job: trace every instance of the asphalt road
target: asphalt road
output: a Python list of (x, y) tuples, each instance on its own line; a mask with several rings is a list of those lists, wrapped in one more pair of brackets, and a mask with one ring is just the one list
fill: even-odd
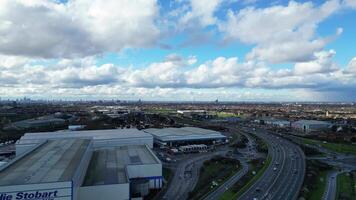
[(323, 195), (322, 200), (335, 200), (336, 196), (337, 178), (338, 172), (336, 171), (332, 171), (328, 173), (327, 179), (327, 183), (325, 191)]
[(218, 151), (218, 152), (203, 154), (197, 154), (197, 156), (186, 159), (181, 161), (178, 165), (175, 172), (172, 180), (168, 187), (166, 194), (163, 197), (163, 199), (174, 200), (183, 200), (188, 198), (188, 193), (193, 190), (198, 180), (199, 176), (200, 169), (204, 161), (208, 160), (215, 156), (220, 155), (225, 155), (227, 151)]
[(256, 135), (262, 138), (268, 144), (269, 154), (271, 157), (271, 163), (268, 167), (265, 172), (239, 199), (244, 200), (262, 199), (275, 200), (296, 200), (300, 189), (303, 183), (305, 171), (305, 156), (301, 149), (296, 145), (284, 139), (271, 134), (267, 134), (264, 130), (257, 130)]
[(216, 200), (223, 195), (223, 193), (236, 183), (236, 182), (248, 172), (249, 168), (248, 164), (244, 161), (240, 160), (242, 167), (237, 173), (226, 181), (216, 189), (203, 199), (206, 200)]

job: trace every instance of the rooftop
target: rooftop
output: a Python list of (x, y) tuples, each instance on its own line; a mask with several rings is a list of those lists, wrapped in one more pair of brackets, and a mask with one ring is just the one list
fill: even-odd
[(28, 154), (16, 161), (16, 160), (7, 167), (0, 171), (0, 185), (15, 185), (37, 183), (41, 183), (63, 181), (70, 181), (76, 170), (80, 162), (83, 155), (90, 144), (90, 140), (82, 139), (65, 139), (63, 140), (49, 140)]
[(30, 133), (26, 133), (23, 137), (22, 135), (21, 139), (17, 142), (21, 144), (28, 143), (33, 143), (30, 141), (36, 141), (45, 139), (49, 139), (72, 138), (82, 138), (84, 137), (96, 139), (102, 139), (125, 138), (132, 138), (153, 137), (149, 134), (144, 132), (137, 129), (109, 129), (107, 130), (94, 130), (76, 131), (54, 132), (48, 132)]
[(151, 134), (156, 138), (160, 140), (167, 141), (185, 140), (194, 139), (221, 139), (226, 137), (219, 132), (211, 130), (193, 127), (183, 127), (181, 128), (172, 128), (154, 129), (156, 128), (145, 129), (144, 131)]
[(306, 124), (310, 125), (317, 124), (322, 124), (329, 125), (330, 123), (325, 121), (311, 120), (300, 120), (293, 123)]
[(126, 166), (129, 165), (157, 164), (160, 164), (160, 162), (153, 154), (147, 146), (143, 145), (134, 145), (130, 146), (126, 146), (111, 148), (106, 148), (97, 150), (93, 152), (93, 155), (87, 172), (85, 178), (83, 185), (85, 186), (100, 185), (115, 184), (128, 183), (128, 178), (126, 172)]

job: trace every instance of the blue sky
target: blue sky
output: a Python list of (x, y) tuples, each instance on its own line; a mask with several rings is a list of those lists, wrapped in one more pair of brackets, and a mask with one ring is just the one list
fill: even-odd
[(65, 1), (43, 0), (3, 0), (0, 4), (0, 98), (17, 98), (25, 96), (40, 99), (105, 99), (182, 100), (213, 100), (217, 98), (228, 101), (355, 101), (356, 65), (356, 4), (355, 0), (304, 1), (230, 0), (172, 0), (168, 1), (144, 0), (133, 1), (123, 0), (73, 0)]

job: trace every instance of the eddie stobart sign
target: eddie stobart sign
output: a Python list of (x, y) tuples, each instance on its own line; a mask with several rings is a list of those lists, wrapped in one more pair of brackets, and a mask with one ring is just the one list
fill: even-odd
[(32, 184), (18, 185), (0, 186), (0, 200), (73, 200), (73, 182), (54, 182), (52, 183), (46, 183)]
[(56, 197), (58, 197), (58, 191), (56, 190), (52, 190), (54, 191), (49, 191), (43, 192), (39, 191), (23, 192), (18, 192), (14, 194), (0, 193), (0, 200), (55, 200)]

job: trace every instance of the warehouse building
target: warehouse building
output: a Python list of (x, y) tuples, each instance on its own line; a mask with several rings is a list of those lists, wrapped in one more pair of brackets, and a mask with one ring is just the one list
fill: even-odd
[(156, 128), (145, 129), (144, 132), (151, 134), (154, 138), (155, 145), (160, 146), (177, 146), (193, 144), (206, 144), (208, 145), (222, 143), (226, 142), (226, 137), (219, 132), (211, 130), (193, 127), (185, 127), (181, 128), (172, 128), (154, 129)]
[(15, 122), (5, 126), (4, 129), (7, 130), (25, 130), (42, 128), (47, 127), (60, 127), (64, 126), (66, 122), (64, 119), (58, 118), (41, 118), (37, 119), (31, 119)]
[(97, 149), (93, 154), (83, 185), (80, 189), (79, 196), (79, 200), (94, 199), (117, 200), (118, 192), (122, 200), (123, 199), (145, 196), (148, 194), (150, 189), (157, 189), (162, 187), (162, 166), (160, 161), (147, 146), (137, 145), (132, 146), (124, 146), (112, 148)]
[(292, 125), (293, 128), (306, 132), (318, 131), (321, 130), (329, 128), (331, 125), (331, 123), (323, 121), (311, 120), (298, 120), (300, 121), (293, 122)]
[[(100, 146), (94, 147), (95, 139), (91, 138), (85, 139), (81, 138), (61, 138), (49, 139), (36, 145), (19, 155), (12, 161), (0, 167), (0, 199), (12, 200), (15, 199), (40, 199), (63, 200), (96, 200), (100, 199), (111, 200), (127, 200), (137, 197), (142, 197), (148, 194), (151, 189), (157, 189), (162, 187), (162, 165), (159, 159), (156, 157), (147, 144), (123, 145), (116, 143), (107, 147)], [(134, 136), (131, 140), (138, 140)]]
[(90, 159), (92, 142), (88, 140), (79, 139), (75, 140), (71, 139), (66, 139), (62, 140), (56, 140), (44, 142), (38, 145), (0, 168), (0, 192), (3, 198), (2, 199), (10, 200), (17, 199), (56, 199), (66, 200), (77, 199), (78, 191), (84, 177), (86, 169)]
[(290, 127), (291, 124), (292, 123), (286, 120), (277, 119), (271, 118), (265, 118), (260, 120), (263, 121), (264, 124), (273, 126), (283, 128)]
[(152, 135), (136, 129), (110, 129), (108, 130), (97, 130), (77, 131), (55, 132), (47, 132), (31, 133), (27, 133), (18, 140), (15, 145), (16, 147), (16, 153), (17, 155), (21, 154), (31, 148), (44, 141), (51, 139), (65, 139), (72, 138), (93, 139), (93, 145), (95, 148), (100, 147), (118, 146), (131, 145), (148, 145), (151, 149), (153, 146), (153, 139)]

